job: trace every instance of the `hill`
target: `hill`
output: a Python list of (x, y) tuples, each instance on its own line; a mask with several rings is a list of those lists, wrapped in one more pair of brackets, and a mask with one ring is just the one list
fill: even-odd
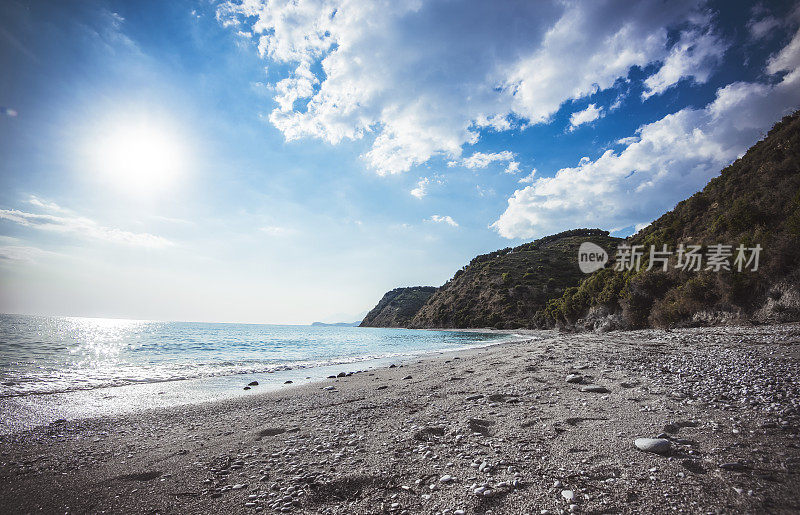
[[(619, 271), (607, 268), (593, 274), (576, 287), (567, 289), (559, 299), (553, 300), (534, 317), (538, 326), (595, 329), (599, 326), (627, 328), (713, 324), (736, 320), (749, 320), (755, 322), (777, 322), (800, 319), (800, 135), (800, 112), (795, 112), (775, 125), (764, 139), (756, 144), (742, 157), (727, 167), (701, 191), (685, 200), (644, 229), (627, 239), (627, 245), (642, 245), (645, 250), (641, 269)], [(697, 271), (678, 268), (677, 253), (670, 259), (666, 272), (659, 266), (647, 271), (650, 245), (660, 250), (664, 244), (674, 252), (682, 243), (686, 249), (690, 245), (700, 245), (706, 253), (711, 245), (731, 245), (730, 270), (706, 270), (707, 262)], [(734, 263), (739, 245), (749, 248), (761, 247), (759, 268), (753, 272), (752, 265), (739, 272)]]
[(411, 319), (436, 290), (436, 287), (428, 286), (418, 286), (414, 287), (397, 288), (387, 292), (379, 302), (365, 317), (359, 327), (407, 327)]
[[(578, 229), (547, 237), (513, 248), (507, 248), (476, 257), (438, 290), (430, 288), (425, 292), (430, 298), (415, 297), (413, 302), (394, 300), (404, 289), (389, 291), (361, 325), (379, 325), (421, 328), (522, 327), (605, 330), (718, 324), (745, 320), (755, 323), (800, 320), (800, 120), (800, 110), (778, 122), (765, 137), (708, 183), (702, 191), (677, 204), (675, 208), (626, 240), (610, 237), (608, 232), (597, 229)], [(586, 276), (577, 268), (577, 247), (586, 240), (602, 246), (613, 259), (605, 268)], [(640, 267), (617, 267), (613, 257), (619, 243), (642, 250)], [(694, 268), (685, 268), (685, 251), (695, 247), (702, 264)], [(709, 257), (713, 247), (726, 254), (724, 267), (710, 267)], [(388, 304), (402, 307), (403, 316), (378, 317)], [(659, 251), (667, 248), (666, 259), (650, 264), (650, 248)], [(740, 253), (744, 260), (736, 266)]]
[(413, 318), (408, 326), (418, 328), (449, 327), (485, 327), (508, 328), (531, 327), (534, 314), (543, 307), (549, 299), (559, 297), (567, 287), (578, 285), (583, 276), (577, 265), (577, 250), (582, 242), (591, 241), (610, 251), (619, 239), (610, 237), (608, 232), (596, 229), (578, 229), (550, 236), (513, 248), (507, 248), (477, 257), (459, 271), (445, 284), (437, 290)]

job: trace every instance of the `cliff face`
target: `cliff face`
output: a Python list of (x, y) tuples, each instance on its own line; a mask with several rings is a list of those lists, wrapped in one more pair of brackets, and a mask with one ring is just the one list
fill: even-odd
[(407, 327), (411, 319), (436, 290), (433, 286), (418, 286), (416, 287), (396, 288), (386, 293), (377, 305), (369, 312), (361, 323), (359, 327)]
[(618, 239), (609, 236), (609, 232), (596, 229), (578, 229), (543, 238), (514, 248), (507, 248), (476, 257), (466, 266), (457, 272), (452, 279), (436, 291), (410, 322), (409, 326), (417, 328), (472, 327), (486, 327), (507, 328), (532, 327), (534, 314), (550, 299), (560, 296), (567, 287), (577, 285), (584, 275), (578, 267), (577, 255), (580, 244), (587, 241), (595, 243), (612, 255)]

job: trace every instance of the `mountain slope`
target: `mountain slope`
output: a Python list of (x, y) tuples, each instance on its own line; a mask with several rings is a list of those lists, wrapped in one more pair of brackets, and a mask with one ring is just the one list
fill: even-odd
[[(686, 271), (675, 268), (677, 255), (670, 260), (668, 270), (619, 271), (604, 269), (587, 278), (577, 287), (568, 289), (561, 298), (552, 301), (536, 315), (537, 326), (572, 326), (580, 329), (595, 328), (600, 318), (616, 317), (613, 325), (624, 328), (717, 323), (745, 317), (760, 321), (800, 320), (800, 294), (797, 287), (800, 282), (800, 112), (796, 112), (775, 125), (765, 138), (752, 147), (744, 156), (726, 168), (703, 189), (627, 240), (628, 244), (661, 249), (663, 244), (674, 251), (679, 244), (707, 246), (717, 244), (752, 247), (759, 243), (762, 249), (758, 271)], [(650, 261), (646, 253), (642, 269)]]
[(417, 328), (446, 327), (490, 327), (505, 328), (530, 327), (535, 313), (550, 299), (560, 296), (567, 287), (579, 284), (583, 276), (577, 265), (577, 250), (582, 242), (591, 241), (611, 252), (619, 239), (610, 237), (608, 232), (595, 229), (579, 229), (550, 236), (513, 248), (507, 248), (476, 257), (433, 294), (410, 322), (409, 326)]
[(397, 288), (387, 292), (375, 307), (365, 317), (359, 327), (407, 327), (411, 319), (436, 290), (433, 286), (417, 286), (415, 287)]
[[(610, 237), (606, 231), (582, 229), (557, 234), (514, 248), (507, 248), (476, 257), (438, 290), (429, 288), (426, 301), (402, 302), (402, 316), (395, 315), (391, 306), (385, 316), (379, 315), (403, 288), (387, 293), (362, 325), (382, 324), (417, 328), (432, 327), (557, 327), (581, 330), (718, 324), (732, 321), (773, 322), (800, 320), (800, 110), (778, 122), (766, 136), (697, 193), (627, 240)], [(696, 271), (678, 268), (678, 246), (700, 245), (703, 258), (708, 260), (709, 245), (731, 246), (730, 270), (706, 270), (707, 261)], [(584, 241), (591, 241), (606, 249), (613, 261), (605, 268), (585, 277), (577, 268), (577, 247)], [(615, 271), (614, 256), (618, 244), (642, 245), (641, 268)], [(736, 270), (735, 255), (740, 245), (750, 249), (761, 246), (758, 270)], [(664, 271), (658, 265), (648, 270), (650, 246), (660, 251), (665, 245), (672, 254)]]

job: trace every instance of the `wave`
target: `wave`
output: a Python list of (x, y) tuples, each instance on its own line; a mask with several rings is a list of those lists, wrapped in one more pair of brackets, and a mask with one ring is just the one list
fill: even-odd
[(533, 337), (516, 334), (507, 334), (491, 340), (465, 342), (461, 344), (430, 348), (349, 356), (337, 356), (323, 359), (283, 361), (269, 360), (235, 360), (189, 363), (159, 363), (139, 364), (129, 363), (103, 367), (76, 367), (66, 371), (62, 369), (45, 370), (41, 367), (4, 371), (0, 388), (0, 399), (5, 398), (53, 394), (111, 388), (141, 384), (149, 384), (232, 376), (266, 374), (358, 363), (395, 358), (408, 358), (421, 355), (483, 347)]

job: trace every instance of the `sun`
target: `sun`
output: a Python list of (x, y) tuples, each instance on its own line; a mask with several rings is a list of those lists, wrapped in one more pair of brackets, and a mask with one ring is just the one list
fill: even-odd
[(187, 155), (184, 144), (177, 131), (168, 124), (161, 121), (147, 119), (123, 120), (116, 121), (95, 137), (91, 143), (94, 165), (93, 167), (101, 179), (131, 194), (150, 194), (170, 189), (185, 172), (187, 165)]

